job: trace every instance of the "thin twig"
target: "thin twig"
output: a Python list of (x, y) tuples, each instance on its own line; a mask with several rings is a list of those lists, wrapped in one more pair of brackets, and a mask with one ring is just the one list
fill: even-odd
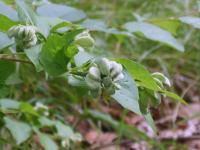
[[(113, 143), (110, 143), (98, 146), (88, 149), (90, 150), (97, 150), (108, 147), (115, 145), (116, 145), (116, 142), (111, 142)], [(122, 145), (131, 143), (134, 141), (126, 140), (122, 140), (122, 142), (121, 140), (119, 144)]]
[[(198, 78), (195, 80), (182, 92), (181, 97), (183, 98), (192, 87), (196, 84), (198, 83), (196, 82), (200, 79)], [(180, 106), (180, 102), (177, 103), (179, 104), (177, 104), (173, 114), (173, 118), (172, 116), (173, 120), (173, 122), (174, 124), (177, 118)]]
[(183, 141), (181, 142), (192, 140), (200, 140), (200, 135), (193, 135), (195, 136), (183, 137), (179, 137), (175, 138), (171, 137), (167, 138), (157, 138), (161, 141), (168, 141), (172, 140), (181, 141), (179, 142)]
[(0, 54), (0, 60), (11, 61), (25, 63), (32, 64), (32, 62), (28, 60), (21, 59), (15, 54)]
[(157, 45), (148, 50), (145, 50), (145, 51), (139, 58), (138, 62), (142, 62), (145, 58), (153, 52), (158, 49), (163, 45), (160, 44), (158, 45)]

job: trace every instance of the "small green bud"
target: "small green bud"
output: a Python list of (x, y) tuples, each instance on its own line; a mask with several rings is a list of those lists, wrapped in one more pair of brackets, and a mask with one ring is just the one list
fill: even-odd
[(115, 89), (114, 85), (110, 85), (109, 87), (105, 89), (106, 91), (109, 95), (113, 95), (114, 94), (116, 89)]
[(108, 76), (106, 77), (104, 77), (102, 83), (103, 81), (103, 84), (105, 88), (108, 87), (113, 84), (112, 82), (112, 78)]
[(81, 33), (80, 34), (76, 36), (75, 41), (76, 44), (84, 48), (89, 48), (93, 46), (94, 44), (94, 40), (86, 30), (85, 32)]
[(92, 96), (96, 98), (97, 97), (100, 95), (101, 95), (102, 91), (100, 87), (99, 89), (95, 90), (91, 90), (90, 92)]

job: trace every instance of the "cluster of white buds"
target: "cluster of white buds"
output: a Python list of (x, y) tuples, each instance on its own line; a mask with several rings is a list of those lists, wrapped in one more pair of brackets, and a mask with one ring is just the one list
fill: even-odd
[(29, 26), (21, 25), (17, 25), (12, 27), (8, 30), (8, 35), (10, 38), (14, 37), (15, 39), (16, 44), (21, 48), (29, 48), (35, 45), (36, 45), (37, 41), (37, 37), (36, 34), (38, 31), (38, 29), (34, 26), (27, 25)]
[(67, 138), (63, 139), (61, 142), (62, 147), (69, 148), (70, 144), (70, 141), (77, 142), (81, 142), (82, 141), (82, 137), (81, 134), (77, 133), (72, 134), (69, 138)]
[(158, 85), (161, 89), (165, 87), (164, 86), (163, 84), (168, 85), (170, 88), (171, 84), (170, 81), (166, 76), (159, 72), (156, 72), (152, 74), (152, 76)]
[(88, 48), (93, 47), (94, 43), (94, 40), (89, 33), (89, 31), (85, 31), (79, 34), (75, 37), (75, 43), (79, 46), (84, 48)]
[(105, 58), (102, 58), (96, 62), (95, 66), (90, 67), (90, 68), (87, 75), (86, 76), (86, 82), (93, 95), (96, 96), (100, 95), (102, 92), (102, 90), (105, 90), (107, 94), (111, 95), (115, 93), (115, 90), (120, 88), (120, 86), (118, 83), (120, 80), (124, 78), (123, 72), (122, 74), (123, 69), (122, 65), (114, 61), (111, 61)]
[(49, 116), (49, 108), (45, 105), (39, 102), (37, 102), (34, 108), (35, 110), (42, 114), (46, 116)]
[[(164, 85), (166, 85), (170, 87), (171, 85), (170, 80), (163, 74), (159, 72), (154, 72), (156, 73), (152, 73), (151, 75), (156, 82), (160, 89), (164, 89), (165, 88)], [(157, 92), (154, 92), (154, 97), (158, 100), (159, 104), (161, 100), (161, 94)], [(165, 96), (164, 93), (163, 95)]]

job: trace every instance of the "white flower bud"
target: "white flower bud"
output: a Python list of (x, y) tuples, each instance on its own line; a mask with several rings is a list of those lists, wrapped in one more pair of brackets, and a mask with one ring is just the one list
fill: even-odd
[(18, 33), (17, 32), (16, 38), (22, 39), (23, 41), (23, 38), (27, 38), (25, 36), (25, 27), (23, 25), (21, 28), (20, 26)]
[(171, 86), (170, 80), (164, 75), (162, 73), (156, 72), (152, 74), (152, 76), (155, 80), (155, 78), (159, 80), (163, 83), (169, 86)]
[(117, 76), (112, 80), (115, 82), (123, 79), (124, 77), (123, 73), (119, 73), (121, 74), (117, 74), (119, 75)]
[(12, 37), (16, 35), (17, 32), (18, 34), (18, 29), (20, 29), (16, 26), (14, 26), (10, 28), (7, 33), (8, 37), (12, 38)]
[(96, 67), (92, 67), (89, 69), (88, 76), (89, 78), (99, 81), (101, 80), (100, 73), (99, 69)]
[(94, 44), (94, 40), (90, 35), (88, 32), (89, 31), (84, 31), (86, 32), (83, 32), (76, 36), (75, 41), (76, 44), (84, 48), (89, 48), (93, 46)]
[(61, 146), (64, 147), (69, 147), (70, 144), (69, 139), (65, 139), (61, 141)]
[(108, 59), (104, 58), (103, 58), (97, 62), (98, 67), (102, 75), (104, 75), (108, 76), (110, 74), (111, 64), (110, 66), (110, 61)]
[(30, 28), (27, 29), (29, 30), (25, 30), (25, 33), (26, 39), (31, 39), (34, 34), (35, 36), (35, 32), (34, 29)]
[(23, 46), (26, 48), (32, 47), (32, 46), (36, 45), (37, 41), (37, 38), (35, 34), (32, 38), (33, 39), (28, 40), (30, 41), (26, 41), (27, 43)]
[(48, 110), (48, 107), (42, 103), (38, 102), (37, 102), (34, 108), (36, 110), (41, 109)]
[(111, 66), (111, 76), (114, 78), (118, 76), (122, 71), (123, 69), (122, 65), (117, 63), (113, 61), (110, 62)]
[(36, 27), (32, 26), (17, 25), (12, 27), (11, 27), (8, 32), (9, 33), (7, 33), (10, 38), (14, 37), (17, 45), (22, 48), (28, 48), (33, 46), (37, 44), (37, 39), (36, 32), (38, 31)]
[(118, 82), (120, 80), (124, 78), (124, 76), (122, 72), (123, 68), (122, 65), (117, 63), (113, 61), (109, 61), (109, 60), (105, 58), (102, 58), (96, 62), (97, 66), (98, 67), (91, 67), (89, 70), (87, 75), (86, 76), (85, 80), (90, 90), (92, 95), (96, 97), (97, 96), (101, 94), (102, 90), (104, 90), (110, 95), (114, 94), (116, 89), (120, 89), (121, 87)]
[(101, 88), (101, 83), (98, 81), (96, 81), (90, 78), (88, 74), (87, 74), (85, 79), (86, 83), (91, 90), (99, 90), (97, 89)]
[(82, 140), (82, 138), (81, 134), (77, 133), (75, 133), (71, 136), (71, 140), (77, 142), (81, 142)]

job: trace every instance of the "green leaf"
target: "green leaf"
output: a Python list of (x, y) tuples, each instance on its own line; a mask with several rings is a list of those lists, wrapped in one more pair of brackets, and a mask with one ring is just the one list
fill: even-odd
[(73, 86), (79, 87), (86, 88), (88, 87), (86, 83), (84, 78), (77, 77), (77, 76), (70, 75), (66, 78), (68, 79), (68, 83)]
[(115, 59), (116, 61), (120, 63), (125, 67), (128, 72), (132, 77), (134, 79), (138, 82), (138, 84), (142, 86), (152, 90), (157, 91), (159, 90), (159, 86), (158, 88), (157, 84), (151, 75), (148, 71), (147, 69), (146, 69), (141, 65), (140, 64), (128, 59), (122, 58), (118, 58), (120, 59)]
[(44, 68), (48, 73), (49, 74), (53, 76), (57, 76), (62, 74), (66, 72), (67, 70), (67, 63), (72, 59), (65, 55), (65, 53), (67, 49), (73, 41), (75, 36), (81, 32), (82, 32), (82, 29), (78, 30), (76, 30), (68, 32), (65, 34), (61, 36), (62, 35), (53, 34), (48, 37), (47, 42), (43, 45), (42, 50), (40, 54), (40, 60)]
[(19, 73), (15, 72), (13, 73), (6, 79), (5, 84), (8, 85), (12, 85), (19, 84), (23, 82), (20, 78), (19, 75)]
[(39, 58), (43, 66), (45, 71), (47, 71), (49, 75), (56, 76), (62, 74), (67, 71), (67, 62), (69, 61), (67, 57), (64, 54), (64, 47), (66, 42), (64, 38), (61, 36), (55, 34), (50, 36), (49, 36), (46, 43), (43, 45), (42, 50), (40, 54), (40, 58)]
[(154, 25), (148, 23), (142, 22), (129, 22), (125, 24), (125, 27), (129, 32), (134, 33), (141, 33), (147, 38), (151, 40), (160, 42), (170, 46), (182, 52), (184, 51), (184, 46), (178, 41), (168, 32)]
[(68, 126), (63, 124), (64, 123), (62, 123), (58, 121), (55, 123), (55, 124), (57, 131), (57, 133), (60, 137), (65, 138), (69, 138), (73, 136), (74, 134), (74, 133), (71, 127)]
[(86, 15), (83, 11), (67, 6), (55, 4), (45, 4), (47, 5), (43, 5), (39, 7), (38, 6), (37, 12), (39, 15), (44, 16), (52, 17), (56, 17), (69, 21), (73, 22), (74, 21), (78, 21), (85, 18), (86, 16)]
[(7, 97), (10, 93), (10, 88), (9, 87), (4, 85), (0, 85), (0, 98), (2, 98)]
[(4, 84), (9, 75), (13, 73), (15, 70), (15, 63), (6, 61), (0, 60), (0, 84)]
[(0, 149), (3, 150), (6, 144), (6, 141), (0, 138)]
[(155, 133), (156, 131), (156, 127), (153, 119), (150, 112), (144, 115), (145, 119), (147, 122), (151, 127), (154, 131)]
[(121, 31), (120, 31), (115, 28), (110, 28), (106, 25), (104, 21), (97, 19), (87, 19), (81, 23), (82, 26), (92, 31), (98, 31), (107, 33), (111, 34), (124, 35), (128, 36), (132, 36), (133, 35), (127, 32)]
[(184, 23), (191, 25), (195, 28), (200, 29), (200, 18), (199, 17), (187, 16), (183, 16), (185, 17), (180, 17), (179, 20)]
[(38, 133), (39, 139), (39, 140), (41, 144), (44, 148), (46, 150), (58, 150), (58, 148), (55, 142), (47, 135), (46, 134)]
[(8, 38), (8, 36), (4, 33), (0, 32), (0, 52), (2, 48), (3, 49), (12, 45), (14, 42), (12, 39)]
[(41, 116), (39, 119), (39, 121), (42, 127), (43, 126), (54, 126), (55, 124), (55, 122), (51, 120), (46, 117)]
[(145, 90), (140, 89), (139, 92), (139, 102), (140, 110), (142, 114), (147, 114), (149, 105), (149, 98)]
[(58, 29), (63, 28), (65, 27), (69, 29), (69, 27), (74, 27), (75, 25), (70, 22), (64, 21), (54, 26), (51, 30), (51, 32), (56, 32)]
[(74, 57), (74, 59), (76, 66), (80, 66), (79, 67), (86, 63), (87, 62), (93, 59), (94, 59), (94, 55), (93, 57), (92, 55), (88, 53), (83, 51), (79, 51)]
[(69, 46), (74, 40), (74, 39), (76, 36), (77, 35), (84, 31), (85, 30), (81, 28), (79, 29), (75, 29), (71, 31), (66, 32), (63, 36), (63, 37), (66, 41), (66, 45)]
[(16, 1), (16, 5), (18, 14), (20, 21), (26, 23), (26, 24), (29, 23), (33, 25), (36, 25), (37, 21), (37, 19), (36, 15), (32, 9), (27, 2), (28, 1), (20, 0), (14, 0)]
[(93, 19), (86, 19), (82, 24), (82, 26), (89, 29), (90, 30), (98, 31), (102, 31), (105, 32), (108, 28), (109, 27), (105, 24), (106, 23), (101, 20)]
[(16, 142), (18, 145), (22, 143), (28, 139), (30, 137), (32, 129), (31, 128), (28, 124), (21, 122), (13, 120), (7, 117), (4, 117), (5, 125), (9, 130), (16, 141)]
[(12, 20), (17, 21), (18, 21), (18, 19), (17, 12), (15, 10), (10, 7), (6, 5), (2, 2), (0, 0), (0, 14), (4, 14), (2, 15), (6, 16)]
[(140, 108), (139, 109), (139, 104), (138, 100), (139, 100), (138, 90), (136, 85), (134, 81), (128, 74), (124, 72), (125, 78), (119, 83), (121, 87), (120, 89), (115, 91), (115, 95), (114, 93), (111, 97), (113, 98), (120, 104), (125, 108), (140, 115), (141, 115)]
[(77, 54), (79, 50), (78, 49), (76, 45), (75, 44), (71, 44), (71, 45), (67, 47), (64, 53), (65, 53), (65, 57), (66, 56), (69, 58), (71, 58)]
[(140, 88), (139, 95), (139, 104), (140, 110), (145, 119), (149, 125), (154, 131), (155, 133), (156, 131), (156, 127), (153, 119), (150, 112), (149, 111), (149, 107), (151, 107), (149, 100), (150, 98), (150, 100), (152, 99), (147, 96), (150, 96), (146, 94), (148, 93), (144, 90), (141, 90)]
[(161, 102), (161, 94), (157, 94), (159, 93), (152, 90), (148, 89), (141, 88), (143, 89), (140, 89), (140, 95), (141, 93), (140, 98), (140, 99), (143, 98), (143, 102), (149, 103), (147, 105), (150, 107), (154, 107), (154, 108), (158, 107)]
[(8, 29), (17, 24), (17, 23), (8, 18), (8, 17), (1, 14), (0, 15), (0, 23), (1, 21), (0, 27), (0, 31), (6, 32)]
[(177, 31), (179, 26), (180, 26), (180, 21), (176, 19), (151, 19), (153, 20), (149, 20), (149, 22), (162, 28), (163, 29), (168, 31), (174, 35), (177, 35)]
[(166, 95), (167, 96), (177, 100), (183, 103), (187, 103), (184, 100), (174, 93), (168, 92), (170, 91), (161, 90), (157, 84), (156, 82), (148, 71), (141, 65), (131, 60), (123, 58), (117, 58), (119, 59), (115, 59), (115, 60), (123, 65), (131, 76), (132, 76), (133, 79), (137, 81), (137, 85), (138, 83), (140, 87), (141, 86), (154, 91), (158, 91)]
[(40, 28), (40, 32), (46, 37), (48, 37), (49, 33), (50, 33), (50, 29), (56, 25), (64, 21), (58, 18), (53, 18), (49, 17), (37, 16), (37, 20), (36, 25), (39, 30)]
[(25, 52), (27, 56), (31, 61), (34, 65), (37, 71), (39, 72), (43, 70), (43, 68), (39, 60), (39, 55), (42, 49), (42, 44), (38, 45), (37, 45), (28, 49), (25, 50)]
[(39, 116), (39, 115), (30, 104), (25, 102), (21, 102), (20, 107), (20, 111), (26, 114), (30, 114), (35, 116)]
[(177, 100), (182, 103), (185, 104), (187, 104), (185, 100), (176, 94), (165, 90), (161, 90), (160, 92), (169, 97), (175, 100)]
[(28, 22), (32, 24), (33, 25), (37, 26), (37, 27), (44, 36), (47, 37), (49, 34), (50, 29), (57, 24), (62, 22), (64, 21), (58, 18), (45, 17), (36, 15), (36, 14), (31, 7), (30, 2), (26, 1), (27, 2), (20, 0), (16, 0), (18, 13), (21, 21), (25, 22), (26, 23)]
[(0, 99), (0, 107), (6, 109), (19, 109), (20, 103), (18, 101), (10, 99), (4, 98), (5, 99)]

